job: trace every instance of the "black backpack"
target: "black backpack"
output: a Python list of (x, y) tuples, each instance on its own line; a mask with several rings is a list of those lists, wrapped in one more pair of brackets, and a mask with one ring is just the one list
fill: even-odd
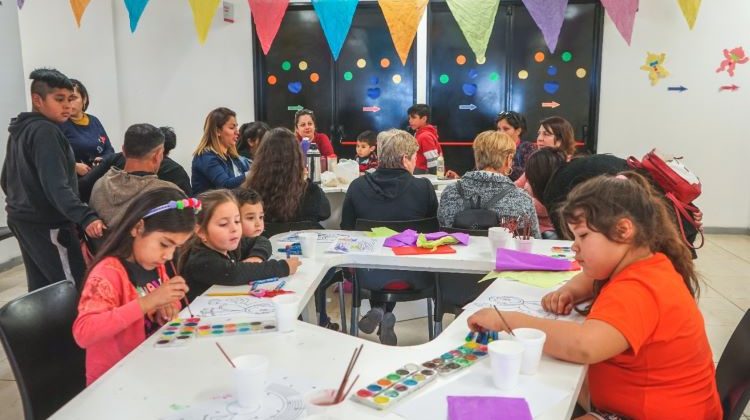
[(493, 208), (496, 204), (516, 187), (511, 184), (503, 184), (502, 189), (492, 197), (485, 204), (481, 203), (481, 196), (477, 194), (467, 199), (460, 181), (456, 182), (457, 191), (464, 203), (464, 209), (454, 216), (453, 228), (476, 230), (486, 230), (492, 227), (499, 226), (500, 222), (499, 216)]

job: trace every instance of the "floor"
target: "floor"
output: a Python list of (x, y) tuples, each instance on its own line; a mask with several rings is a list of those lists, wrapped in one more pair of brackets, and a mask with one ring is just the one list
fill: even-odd
[[(704, 316), (707, 333), (716, 362), (719, 358), (734, 329), (743, 315), (750, 307), (750, 235), (708, 235), (705, 247), (699, 251), (699, 257), (696, 263), (704, 281), (699, 305)], [(0, 349), (0, 420), (15, 420), (23, 418), (22, 407), (12, 372), (10, 370), (5, 353)], [(0, 307), (26, 292), (25, 273), (21, 265), (0, 274)], [(427, 342), (427, 328), (426, 318), (398, 322), (396, 329), (400, 346)], [(338, 298), (332, 292), (329, 297), (329, 311), (334, 320), (339, 320)], [(363, 338), (376, 341), (377, 336), (361, 334)], [(444, 327), (450, 323), (452, 316), (445, 316)], [(750, 409), (746, 409), (744, 418), (750, 420)]]

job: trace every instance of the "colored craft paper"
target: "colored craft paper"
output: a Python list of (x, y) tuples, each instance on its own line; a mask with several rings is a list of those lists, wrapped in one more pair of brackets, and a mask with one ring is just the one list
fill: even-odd
[(399, 234), (398, 233), (398, 232), (386, 227), (376, 227), (371, 229), (371, 232), (366, 232), (366, 236), (374, 238), (384, 237), (388, 237)]
[(678, 0), (681, 10), (691, 30), (693, 29), (698, 13), (701, 4), (701, 0)]
[(503, 418), (518, 420), (531, 420), (532, 418), (528, 403), (522, 398), (496, 397), (464, 396), (447, 396), (448, 408), (448, 420), (474, 420), (486, 417), (487, 413), (502, 413)]
[(645, 64), (640, 67), (640, 69), (648, 72), (648, 77), (652, 86), (656, 85), (660, 79), (666, 78), (670, 74), (663, 65), (666, 57), (666, 53), (657, 54), (648, 52), (646, 59)]
[(639, 6), (639, 0), (601, 0), (602, 5), (620, 33), (629, 45), (631, 44), (632, 35), (635, 16)]
[(487, 281), (500, 278), (514, 280), (524, 284), (544, 288), (550, 288), (570, 279), (578, 272), (575, 271), (492, 271), (478, 282)]
[(551, 53), (554, 53), (557, 45), (559, 36), (564, 19), (568, 0), (522, 0), (525, 6), (533, 19), (541, 31), (545, 40), (545, 42)]
[(407, 229), (400, 233), (392, 236), (386, 239), (383, 246), (389, 247), (410, 246), (415, 245), (417, 240), (418, 236), (417, 232), (411, 229)]
[(91, 0), (70, 0), (70, 4), (76, 19), (77, 26), (80, 27), (80, 23), (82, 16), (86, 9), (90, 1)]
[(495, 21), (495, 19), (499, 4), (499, 0), (488, 0), (484, 1), (466, 0), (447, 0), (448, 6), (462, 31), (464, 36), (475, 55), (477, 60), (483, 62), (486, 58), (486, 53), (487, 47)]
[(417, 32), (419, 23), (424, 13), (428, 0), (377, 0), (382, 11), (389, 29), (395, 48), (400, 58), (401, 62), (405, 65), (411, 47)]
[(248, 2), (255, 25), (257, 35), (259, 39), (264, 55), (267, 55), (276, 36), (288, 6), (289, 0), (248, 0)]
[(737, 47), (731, 50), (723, 49), (723, 54), (725, 58), (721, 63), (719, 68), (715, 69), (717, 73), (724, 71), (727, 71), (731, 78), (735, 73), (735, 69), (736, 65), (741, 64), (747, 63), (749, 59), (742, 47)]
[(321, 26), (325, 35), (335, 61), (337, 60), (352, 23), (358, 0), (312, 0), (313, 6), (320, 21)]
[(498, 248), (496, 255), (496, 271), (570, 271), (580, 269), (579, 265), (574, 261), (573, 262), (547, 256), (502, 248)]
[(200, 44), (204, 44), (209, 30), (215, 14), (220, 4), (221, 0), (189, 0), (190, 5), (193, 13), (194, 23)]
[(438, 239), (432, 240), (427, 240), (424, 234), (419, 234), (417, 241), (417, 246), (421, 248), (435, 249), (440, 246), (447, 245), (452, 245), (458, 243), (456, 239), (450, 236), (444, 236)]
[(455, 249), (448, 245), (444, 245), (433, 249), (426, 248), (422, 248), (417, 246), (399, 246), (391, 248), (394, 254), (399, 256), (408, 255), (422, 255), (445, 254), (451, 254), (456, 253)]
[(425, 234), (425, 239), (429, 241), (436, 240), (445, 237), (449, 236), (455, 239), (458, 244), (464, 245), (468, 245), (470, 237), (470, 235), (465, 233), (455, 233), (437, 232), (429, 233)]
[(134, 33), (138, 24), (140, 18), (149, 0), (124, 0), (126, 8), (127, 9), (130, 21), (130, 27), (131, 33)]
[(25, 0), (17, 0), (17, 5), (20, 10), (23, 7)]

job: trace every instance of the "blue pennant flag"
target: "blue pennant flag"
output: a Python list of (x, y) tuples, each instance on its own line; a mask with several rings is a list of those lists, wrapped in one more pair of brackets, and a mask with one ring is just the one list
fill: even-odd
[(124, 0), (129, 16), (131, 33), (134, 33), (138, 24), (140, 18), (149, 0)]
[(332, 53), (334, 60), (337, 60), (347, 35), (349, 31), (358, 2), (358, 0), (312, 0), (313, 6), (316, 12)]

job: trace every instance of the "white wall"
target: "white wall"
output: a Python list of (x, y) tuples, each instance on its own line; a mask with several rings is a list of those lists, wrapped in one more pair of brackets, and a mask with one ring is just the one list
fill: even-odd
[[(24, 72), (21, 55), (21, 42), (15, 2), (6, 1), (0, 8), (0, 65), (0, 117), (0, 126), (2, 143), (0, 143), (0, 162), (4, 162), (6, 149), (7, 135), (6, 127), (10, 119), (26, 109), (26, 104), (24, 90)], [(6, 239), (0, 243), (0, 264), (20, 255), (20, 250), (15, 239)], [(0, 190), (0, 225), (6, 226), (5, 199), (4, 194)]]
[[(640, 157), (654, 146), (684, 156), (687, 166), (702, 178), (703, 192), (697, 202), (705, 214), (705, 226), (744, 228), (750, 227), (750, 196), (747, 185), (747, 159), (750, 153), (747, 124), (750, 87), (750, 64), (738, 65), (735, 77), (714, 73), (723, 58), (721, 50), (743, 45), (750, 54), (750, 27), (747, 23), (750, 15), (750, 2), (739, 0), (703, 2), (694, 29), (690, 31), (675, 1), (645, 0), (640, 2), (640, 10), (635, 23), (632, 44), (629, 48), (612, 23), (606, 19), (603, 49), (599, 130), (599, 153), (609, 152), (625, 157), (632, 154)], [(665, 64), (671, 75), (652, 88), (645, 72), (638, 69), (644, 63), (647, 51), (667, 54)], [(718, 92), (719, 86), (733, 83), (743, 88), (736, 92)], [(667, 91), (667, 86), (683, 85), (689, 89), (682, 93)]]

